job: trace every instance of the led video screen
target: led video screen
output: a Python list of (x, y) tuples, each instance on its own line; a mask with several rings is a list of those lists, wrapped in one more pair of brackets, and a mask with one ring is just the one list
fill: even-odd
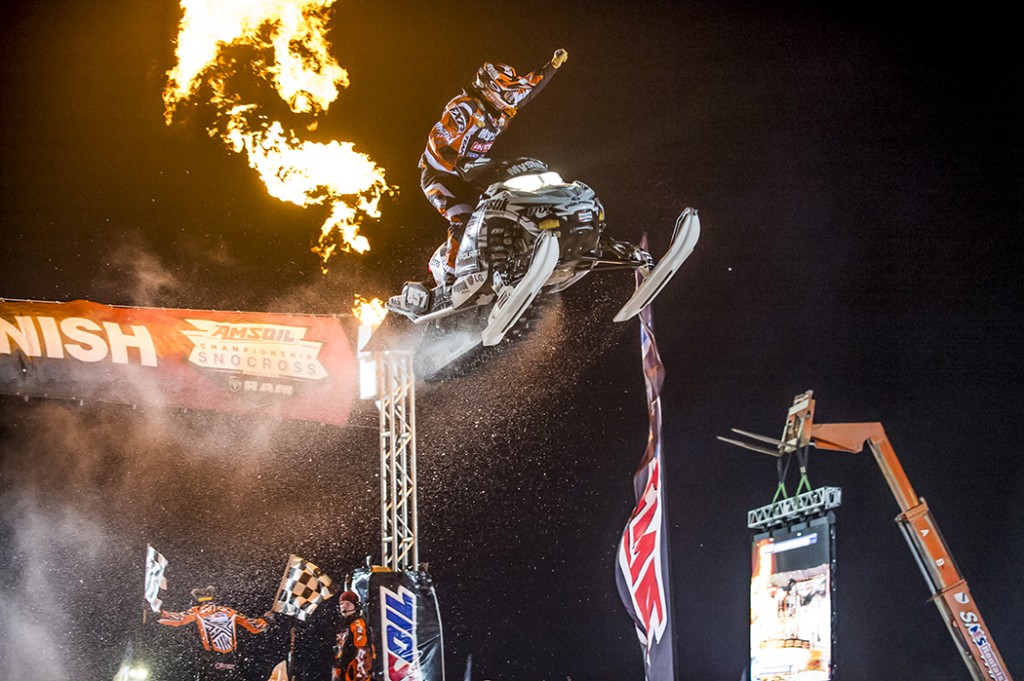
[(750, 681), (832, 681), (834, 672), (833, 647), (833, 625), (834, 517), (831, 513), (826, 516), (757, 535), (753, 539), (750, 593)]

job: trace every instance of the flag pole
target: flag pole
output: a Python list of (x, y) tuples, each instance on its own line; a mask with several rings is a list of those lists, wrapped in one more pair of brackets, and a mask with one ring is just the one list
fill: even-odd
[(293, 659), (295, 644), (295, 626), (293, 623), (290, 630), (290, 644), (286, 667), (288, 681), (293, 681)]
[[(666, 569), (666, 581), (668, 581), (672, 555), (669, 534), (670, 523), (668, 521), (667, 467), (665, 466), (664, 445), (661, 429), (661, 417), (662, 411), (660, 385), (656, 397), (649, 405), (649, 410), (653, 409), (657, 412), (658, 464), (661, 479), (659, 483), (665, 531), (662, 540), (665, 546)], [(650, 341), (660, 364), (660, 354), (654, 334), (654, 325), (653, 310), (645, 308), (649, 330)], [(675, 629), (672, 625), (669, 646), (673, 670), (677, 670), (677, 639)], [(666, 606), (668, 619), (674, 626), (675, 620), (674, 589), (668, 589)], [(649, 412), (652, 423), (652, 429), (655, 415)], [(646, 232), (642, 241), (646, 247)], [(641, 318), (641, 326), (645, 322)], [(664, 364), (661, 369), (664, 373)]]
[[(661, 495), (665, 532), (662, 540), (665, 546), (666, 567), (666, 582), (672, 561), (671, 543), (669, 537), (671, 525), (668, 521), (668, 509), (667, 478), (668, 468), (665, 464), (665, 460), (661, 426), (662, 405), (661, 400), (661, 391), (659, 386), (656, 399), (649, 404), (649, 408), (657, 411), (659, 473), (661, 478), (659, 491)], [(661, 361), (654, 332), (654, 323), (653, 310), (649, 302), (644, 310), (649, 331), (650, 342), (662, 368), (662, 380), (664, 380), (664, 366)], [(675, 614), (674, 589), (668, 589), (666, 607), (668, 620), (674, 625), (676, 621)], [(673, 670), (677, 670), (677, 637), (675, 627), (671, 626), (670, 654)], [(641, 247), (647, 249), (647, 235), (645, 231), (642, 236)], [(646, 333), (643, 329), (644, 319), (641, 315), (641, 329), (642, 335)], [(654, 415), (649, 413), (653, 427)]]
[[(672, 543), (669, 538), (671, 525), (668, 519), (668, 513), (669, 503), (667, 491), (667, 477), (668, 469), (665, 465), (664, 451), (662, 449), (659, 465), (661, 477), (661, 487), (660, 492), (662, 496), (663, 511), (665, 519), (665, 534), (663, 540), (665, 544), (666, 562), (666, 581), (668, 581), (667, 575), (670, 571), (672, 562)], [(674, 625), (676, 621), (675, 612), (674, 589), (669, 589), (667, 596), (667, 614), (672, 625), (670, 647), (673, 669), (678, 669), (677, 664), (678, 660), (677, 649), (677, 633)], [(661, 400), (659, 394), (658, 403), (658, 409), (661, 410)], [(651, 326), (653, 332), (653, 316), (651, 317)], [(661, 441), (661, 434), (659, 433), (660, 444), (665, 444)]]
[[(661, 574), (654, 578), (664, 580), (663, 593), (666, 601), (663, 605), (663, 632), (668, 634), (666, 643), (667, 650), (660, 654), (656, 662), (651, 659), (652, 647), (650, 624), (650, 617), (643, 624), (647, 653), (645, 657), (645, 680), (650, 681), (666, 681), (675, 675), (677, 660), (675, 621), (675, 605), (670, 582), (671, 549), (668, 535), (671, 526), (668, 520), (667, 470), (665, 466), (664, 445), (662, 434), (662, 407), (661, 394), (666, 371), (661, 359), (654, 331), (653, 310), (649, 302), (639, 312), (641, 350), (649, 420), (649, 433), (647, 446), (640, 467), (634, 475), (634, 489), (639, 505), (641, 493), (636, 487), (641, 469), (646, 469), (644, 484), (646, 488), (655, 490), (656, 503), (660, 508), (659, 535), (661, 556), (654, 556), (654, 570), (657, 575), (657, 565), (663, 561)], [(646, 250), (648, 246), (647, 233), (641, 235), (640, 248)], [(642, 282), (639, 269), (636, 274), (638, 289)], [(667, 671), (663, 661), (666, 655), (669, 668)], [(653, 473), (658, 479), (650, 480)], [(661, 646), (660, 635), (657, 640)]]

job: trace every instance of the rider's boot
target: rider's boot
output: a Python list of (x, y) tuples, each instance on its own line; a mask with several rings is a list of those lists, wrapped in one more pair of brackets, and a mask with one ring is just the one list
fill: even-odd
[(386, 307), (390, 310), (414, 320), (426, 314), (430, 308), (431, 292), (424, 283), (408, 281), (403, 285), (402, 292), (398, 295), (390, 297)]
[(421, 282), (406, 282), (400, 295), (391, 297), (387, 305), (388, 309), (414, 320), (427, 314), (439, 311), (452, 305), (452, 291), (456, 280), (455, 265), (461, 237), (465, 230), (467, 215), (459, 215), (451, 217), (448, 232), (448, 238), (435, 251), (427, 264), (432, 277)]
[(405, 282), (401, 294), (390, 298), (387, 305), (388, 309), (414, 320), (425, 315), (451, 305), (451, 290), (455, 280), (454, 270), (448, 264), (452, 245), (450, 241), (446, 241), (437, 248), (429, 260), (428, 267), (432, 275), (426, 280)]
[(451, 298), (452, 287), (450, 283), (434, 286), (429, 285), (433, 283), (432, 279), (424, 282), (408, 281), (404, 283), (401, 294), (390, 297), (386, 306), (391, 311), (415, 320), (425, 315), (440, 311), (452, 305)]

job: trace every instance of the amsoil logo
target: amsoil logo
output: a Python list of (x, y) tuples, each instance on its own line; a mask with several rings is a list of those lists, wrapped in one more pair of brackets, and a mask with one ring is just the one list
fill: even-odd
[(183, 330), (182, 334), (194, 343), (188, 362), (207, 369), (227, 370), (246, 375), (269, 378), (306, 379), (322, 379), (328, 375), (318, 357), (323, 344), (319, 342), (302, 340), (307, 330), (303, 327), (260, 323), (236, 324), (198, 319), (188, 319), (196, 330)]
[(399, 587), (397, 594), (386, 587), (381, 586), (380, 591), (382, 639), (386, 676), (389, 681), (422, 681), (424, 677), (420, 666), (416, 630), (417, 596), (404, 587)]

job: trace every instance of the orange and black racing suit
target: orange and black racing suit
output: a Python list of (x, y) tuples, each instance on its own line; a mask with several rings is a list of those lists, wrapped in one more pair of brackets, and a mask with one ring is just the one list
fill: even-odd
[[(473, 90), (464, 90), (461, 94), (450, 100), (446, 105), (441, 118), (430, 131), (425, 149), (419, 160), (421, 171), (421, 187), (427, 199), (449, 223), (446, 271), (453, 274), (455, 259), (466, 224), (483, 191), (462, 177), (460, 172), (467, 163), (486, 157), (498, 136), (508, 127), (511, 117), (505, 113), (499, 113), (473, 94)], [(521, 79), (529, 83), (529, 91), (516, 102), (513, 115), (542, 90), (557, 68), (549, 62), (537, 72), (526, 73)]]
[(257, 634), (267, 631), (268, 623), (264, 618), (248, 618), (231, 608), (210, 603), (204, 603), (183, 612), (161, 611), (160, 624), (177, 627), (195, 623), (198, 629), (203, 647), (206, 652), (200, 659), (200, 670), (197, 678), (204, 679), (230, 678), (234, 675), (235, 665), (233, 654), (237, 646), (236, 625), (240, 625), (252, 633)]
[(343, 621), (342, 628), (337, 634), (337, 643), (335, 649), (335, 658), (332, 670), (331, 681), (367, 681), (371, 678), (372, 666), (375, 652), (365, 618), (361, 613), (355, 613)]

